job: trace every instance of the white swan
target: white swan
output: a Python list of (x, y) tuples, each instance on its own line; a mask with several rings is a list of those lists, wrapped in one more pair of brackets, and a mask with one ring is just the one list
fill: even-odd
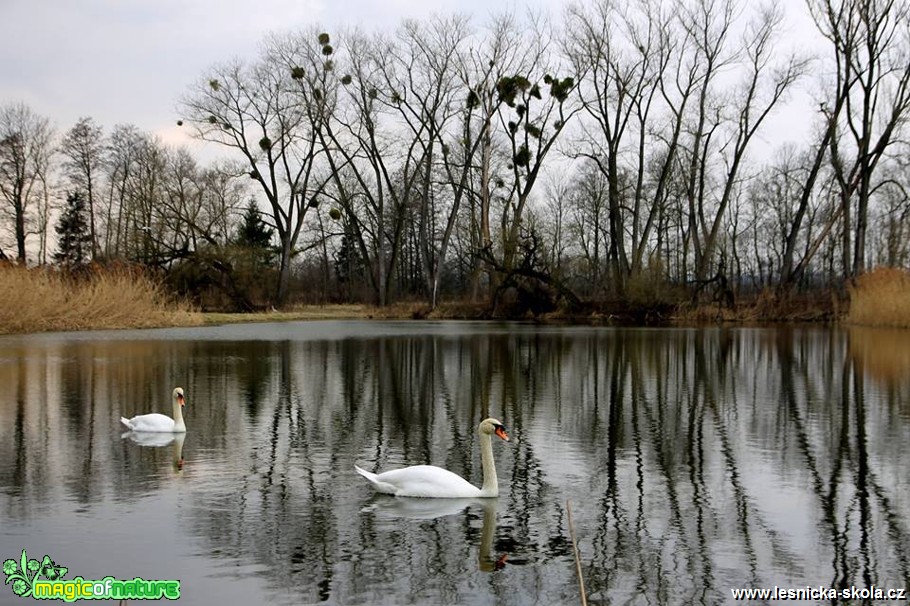
[(135, 416), (129, 420), (121, 416), (120, 420), (128, 429), (137, 432), (186, 433), (186, 428), (182, 413), (182, 408), (185, 404), (184, 391), (180, 386), (173, 390), (173, 419), (162, 414), (156, 413)]
[(478, 428), (481, 450), (481, 457), (483, 473), (483, 487), (478, 488), (456, 474), (436, 466), (426, 465), (418, 465), (376, 474), (368, 472), (355, 465), (355, 470), (367, 479), (378, 492), (405, 497), (458, 498), (498, 497), (498, 484), (492, 449), (491, 436), (494, 434), (505, 441), (510, 440), (501, 422), (490, 417), (481, 422)]

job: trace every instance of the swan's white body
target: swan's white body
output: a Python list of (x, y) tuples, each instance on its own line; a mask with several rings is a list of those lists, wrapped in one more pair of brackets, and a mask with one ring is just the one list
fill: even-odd
[(418, 465), (376, 474), (366, 471), (355, 465), (355, 470), (369, 481), (377, 492), (404, 497), (446, 498), (478, 498), (498, 496), (498, 481), (493, 458), (491, 438), (494, 434), (507, 442), (509, 438), (499, 420), (490, 418), (481, 422), (478, 428), (480, 443), (483, 474), (483, 487), (478, 488), (456, 474), (440, 467), (428, 465)]
[(135, 416), (130, 419), (120, 418), (121, 423), (133, 432), (178, 433), (186, 433), (186, 428), (182, 413), (182, 408), (185, 403), (183, 388), (178, 387), (173, 390), (173, 419), (163, 414), (155, 413)]

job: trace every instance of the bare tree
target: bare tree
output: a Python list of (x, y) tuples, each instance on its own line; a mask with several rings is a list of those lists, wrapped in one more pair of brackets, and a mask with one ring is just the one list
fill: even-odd
[[(703, 41), (699, 50), (706, 66), (699, 101), (698, 115), (690, 152), (688, 199), (689, 207), (688, 227), (695, 258), (695, 276), (698, 281), (704, 281), (709, 275), (725, 214), (735, 194), (746, 155), (758, 131), (768, 116), (792, 85), (803, 73), (807, 62), (792, 54), (775, 61), (774, 44), (779, 33), (782, 15), (778, 6), (772, 4), (760, 8), (745, 30), (740, 47), (729, 54), (725, 49), (735, 10), (734, 4), (723, 0), (718, 8), (713, 2), (704, 4), (696, 11), (687, 16), (687, 26), (697, 32), (696, 37)], [(732, 61), (742, 55), (743, 79), (731, 97), (721, 100), (714, 97), (712, 85), (724, 63)], [(708, 193), (709, 175), (709, 154), (713, 151), (720, 154), (725, 165), (719, 183), (720, 195), (715, 199)], [(725, 124), (731, 127), (727, 130), (720, 128)]]
[(124, 232), (124, 253), (127, 259), (149, 265), (167, 265), (172, 258), (170, 237), (173, 231), (167, 216), (163, 211), (167, 176), (168, 152), (157, 137), (146, 134), (140, 134), (131, 144), (133, 149), (132, 166), (126, 181), (121, 207), (122, 225)]
[(583, 261), (584, 288), (580, 292), (595, 297), (601, 297), (606, 289), (607, 265), (605, 260), (608, 254), (610, 235), (609, 223), (606, 218), (608, 204), (609, 188), (606, 176), (595, 164), (585, 163), (570, 184), (567, 198), (568, 214), (567, 234), (576, 245)]
[(250, 182), (245, 172), (236, 163), (222, 161), (202, 169), (197, 176), (200, 195), (199, 223), (195, 228), (206, 233), (220, 245), (228, 244), (233, 237), (233, 231), (243, 211), (244, 205), (249, 198)]
[(168, 233), (169, 248), (176, 257), (196, 251), (205, 246), (219, 248), (228, 245), (232, 237), (232, 231), (242, 211), (244, 189), (241, 174), (249, 181), (248, 176), (240, 171), (236, 164), (224, 162), (210, 168), (201, 169), (185, 148), (168, 150), (163, 195), (159, 211), (169, 226)]
[(99, 182), (102, 172), (102, 164), (104, 160), (105, 143), (102, 127), (98, 125), (90, 118), (82, 118), (64, 136), (60, 146), (60, 151), (65, 158), (63, 166), (68, 178), (75, 188), (85, 192), (85, 200), (87, 207), (92, 259), (99, 254), (99, 239), (97, 234), (95, 213)]
[(877, 229), (873, 230), (873, 240), (877, 245), (877, 257), (880, 264), (892, 267), (906, 266), (910, 260), (910, 180), (910, 161), (904, 153), (883, 166), (882, 176), (883, 180), (876, 193), (879, 209), (877, 215)]
[(778, 294), (784, 294), (798, 277), (793, 273), (794, 260), (801, 262), (805, 259), (804, 254), (813, 238), (817, 215), (821, 204), (817, 188), (811, 187), (807, 196), (806, 184), (816, 178), (813, 172), (818, 170), (818, 160), (815, 150), (803, 152), (792, 146), (786, 146), (776, 151), (774, 160), (759, 173), (749, 186), (747, 196), (750, 201), (753, 256), (752, 260), (753, 272), (758, 274), (757, 285), (770, 287), (776, 282)]
[(256, 182), (267, 199), (270, 217), (280, 240), (280, 267), (274, 300), (281, 305), (287, 296), (291, 265), (306, 214), (317, 202), (323, 185), (316, 176), (320, 155), (319, 136), (332, 92), (326, 89), (327, 76), (332, 70), (332, 49), (327, 36), (313, 31), (285, 36), (274, 36), (267, 41), (265, 55), (250, 66), (240, 61), (212, 68), (208, 77), (200, 81), (181, 103), (187, 120), (194, 126), (196, 136), (203, 140), (215, 142), (239, 153), (249, 167), (249, 177)]
[(209, 217), (204, 214), (203, 191), (199, 168), (195, 160), (185, 148), (168, 149), (166, 155), (161, 198), (157, 209), (157, 213), (166, 227), (162, 244), (169, 258), (163, 258), (162, 262), (168, 262), (188, 255), (202, 244), (207, 243), (217, 246), (224, 241), (219, 239), (219, 230), (213, 228), (217, 223), (209, 223)]
[[(500, 226), (502, 235), (501, 260), (494, 261), (501, 272), (508, 273), (517, 267), (522, 223), (525, 217), (525, 209), (549, 154), (569, 122), (582, 109), (575, 92), (580, 75), (575, 70), (577, 66), (564, 65), (552, 45), (555, 33), (547, 21), (536, 20), (531, 22), (525, 34), (530, 66), (528, 70), (505, 75), (496, 82), (496, 92), (499, 103), (497, 113), (499, 133), (506, 138), (509, 161)], [(492, 260), (492, 251), (488, 250), (484, 253), (488, 261)]]
[(31, 207), (39, 205), (47, 200), (47, 173), (53, 148), (53, 138), (54, 132), (47, 119), (36, 114), (24, 104), (18, 103), (0, 107), (0, 193), (3, 203), (2, 213), (12, 221), (18, 262), (24, 264), (27, 256), (26, 242)]
[[(340, 82), (343, 90), (337, 111), (326, 125), (324, 145), (329, 155), (333, 181), (361, 256), (370, 266), (369, 276), (378, 306), (389, 303), (397, 264), (406, 240), (406, 229), (414, 208), (429, 210), (434, 156), (439, 144), (439, 131), (447, 119), (448, 83), (452, 76), (447, 65), (434, 65), (423, 44), (431, 44), (434, 35), (439, 43), (451, 46), (457, 43), (458, 36), (452, 37), (441, 24), (431, 34), (404, 27), (403, 45), (381, 35), (369, 36), (361, 32), (351, 31), (344, 38), (345, 62)], [(419, 218), (417, 222), (425, 240), (429, 240), (429, 223), (419, 224), (431, 217)]]
[(461, 102), (458, 72), (462, 44), (468, 35), (466, 17), (454, 16), (447, 18), (435, 18), (425, 25), (414, 21), (405, 22), (399, 33), (400, 44), (391, 47), (381, 67), (387, 88), (397, 92), (395, 106), (414, 146), (409, 147), (411, 156), (405, 162), (404, 171), (413, 171), (417, 221), (417, 246), (423, 275), (431, 306), (435, 308), (438, 301), (439, 282), (464, 190), (457, 188), (448, 207), (441, 202), (448, 197), (437, 174), (440, 165), (449, 166), (445, 161), (448, 156), (446, 138)]
[(568, 254), (570, 242), (566, 235), (568, 230), (567, 225), (569, 218), (569, 205), (568, 201), (570, 193), (569, 183), (560, 177), (550, 175), (546, 182), (546, 191), (545, 212), (541, 221), (548, 245), (546, 255), (546, 262), (552, 275), (558, 280), (566, 279)]
[[(833, 122), (827, 119), (821, 140), (807, 159), (805, 178), (801, 180), (798, 204), (790, 217), (784, 232), (784, 250), (782, 255), (778, 288), (778, 295), (784, 295), (801, 279), (817, 248), (808, 244), (812, 233), (811, 224), (807, 230), (805, 222), (807, 218), (813, 218), (817, 209), (812, 206), (813, 199), (818, 197), (817, 185), (827, 153), (827, 149), (833, 130), (831, 126)], [(797, 261), (797, 246), (803, 237), (807, 243), (803, 256)]]
[(129, 185), (134, 179), (133, 174), (136, 169), (136, 162), (143, 137), (136, 127), (131, 125), (117, 125), (113, 129), (107, 143), (104, 166), (107, 185), (107, 192), (102, 219), (104, 231), (104, 256), (110, 258), (116, 258), (126, 253), (126, 234), (125, 215), (129, 202)]
[(866, 269), (866, 249), (870, 199), (877, 185), (876, 176), (880, 161), (897, 138), (910, 112), (910, 4), (904, 0), (806, 0), (819, 31), (831, 42), (834, 58), (835, 78), (829, 98), (821, 102), (830, 126), (828, 138), (831, 163), (840, 189), (841, 207), (839, 214), (844, 224), (842, 256), (844, 272), (855, 277)]
[(345, 212), (350, 233), (356, 241), (360, 256), (370, 267), (368, 274), (376, 304), (382, 306), (388, 302), (393, 273), (394, 260), (400, 249), (404, 209), (414, 183), (413, 179), (396, 171), (393, 159), (413, 160), (415, 141), (400, 141), (383, 128), (402, 93), (386, 88), (380, 64), (385, 53), (389, 51), (389, 42), (382, 36), (370, 36), (362, 32), (352, 31), (345, 35), (342, 43), (345, 53), (338, 107), (323, 131), (322, 145), (326, 150), (336, 197)]
[[(569, 23), (574, 35), (569, 38), (568, 52), (585, 77), (579, 88), (585, 113), (591, 126), (584, 131), (582, 149), (571, 155), (588, 159), (602, 172), (608, 185), (609, 257), (613, 284), (621, 293), (628, 274), (639, 271), (656, 218), (669, 164), (662, 171), (657, 192), (646, 191), (647, 145), (656, 142), (648, 128), (655, 106), (659, 103), (663, 78), (671, 58), (670, 17), (660, 5), (646, 0), (621, 6), (612, 0), (600, 0), (590, 6), (574, 6), (569, 12)], [(674, 155), (683, 113), (678, 112), (668, 126), (671, 132), (663, 135)], [(681, 100), (684, 105), (689, 96), (686, 90)]]
[(486, 270), (490, 283), (494, 277), (490, 268), (481, 261), (476, 251), (492, 249), (493, 244), (490, 218), (496, 190), (505, 190), (505, 179), (498, 176), (508, 163), (503, 160), (504, 152), (495, 136), (495, 120), (504, 99), (497, 91), (497, 83), (507, 75), (529, 71), (533, 63), (533, 57), (528, 48), (521, 25), (514, 15), (502, 14), (494, 17), (483, 32), (477, 45), (470, 45), (461, 55), (458, 67), (461, 85), (465, 91), (464, 103), (461, 110), (458, 130), (449, 134), (447, 144), (443, 146), (443, 163), (447, 180), (452, 188), (453, 204), (447, 225), (447, 234), (454, 227), (460, 205), (467, 202), (466, 233), (463, 249), (471, 266), (471, 298), (476, 300), (480, 293), (482, 271)]

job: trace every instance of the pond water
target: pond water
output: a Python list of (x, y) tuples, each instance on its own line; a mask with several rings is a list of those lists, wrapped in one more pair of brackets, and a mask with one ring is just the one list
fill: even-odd
[[(67, 578), (180, 580), (181, 604), (580, 604), (571, 534), (574, 529), (589, 604), (730, 604), (732, 588), (910, 588), (910, 334), (905, 332), (811, 328), (626, 329), (442, 322), (309, 322), (178, 329), (35, 335), (0, 339), (0, 559), (47, 556), (68, 569)], [(471, 501), (404, 499), (375, 494), (353, 465), (376, 471), (425, 462), (448, 468), (478, 485), (482, 480), (475, 426), (488, 415), (501, 419), (513, 440), (493, 443), (500, 488), (499, 498)], [(171, 413), (171, 390), (178, 384), (186, 389), (186, 437), (151, 440), (125, 434), (118, 417), (153, 412)], [(0, 605), (22, 604), (10, 585), (0, 585)]]

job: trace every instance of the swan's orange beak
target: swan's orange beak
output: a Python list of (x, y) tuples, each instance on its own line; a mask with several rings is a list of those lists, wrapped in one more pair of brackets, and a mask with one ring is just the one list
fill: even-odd
[(509, 437), (504, 427), (500, 425), (495, 427), (495, 434), (500, 438), (505, 441), (509, 441)]
[(185, 399), (183, 395), (178, 395), (177, 397), (178, 403), (179, 403), (181, 407), (185, 406)]

